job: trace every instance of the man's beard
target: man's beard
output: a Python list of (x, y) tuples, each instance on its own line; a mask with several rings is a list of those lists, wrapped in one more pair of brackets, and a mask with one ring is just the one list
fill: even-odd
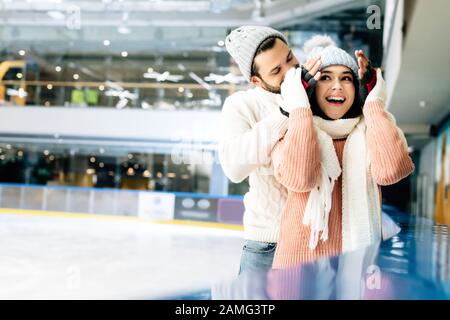
[(281, 88), (279, 87), (272, 86), (270, 85), (261, 78), (260, 78), (263, 85), (263, 88), (268, 91), (275, 94), (281, 94)]

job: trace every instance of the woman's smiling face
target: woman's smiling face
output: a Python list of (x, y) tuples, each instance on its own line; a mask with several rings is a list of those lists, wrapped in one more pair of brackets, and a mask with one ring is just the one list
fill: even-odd
[(330, 118), (335, 120), (343, 117), (351, 107), (355, 99), (355, 87), (353, 81), (354, 75), (348, 67), (340, 65), (332, 65), (321, 70), (321, 74), (316, 86), (315, 93), (318, 105), (323, 112)]

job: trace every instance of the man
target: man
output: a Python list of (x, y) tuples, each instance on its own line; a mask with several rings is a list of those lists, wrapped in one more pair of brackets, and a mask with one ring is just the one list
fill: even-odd
[[(219, 159), (225, 174), (233, 183), (238, 183), (249, 177), (249, 190), (244, 197), (245, 212), (244, 217), (244, 233), (245, 241), (240, 266), (240, 273), (247, 270), (266, 269), (271, 268), (279, 233), (280, 215), (287, 196), (287, 190), (274, 179), (270, 153), (278, 140), (283, 137), (288, 127), (288, 118), (280, 112), (280, 87), (286, 73), (291, 67), (298, 67), (299, 63), (288, 46), (288, 42), (283, 34), (269, 27), (257, 26), (243, 26), (232, 31), (225, 40), (226, 48), (238, 65), (245, 78), (256, 87), (251, 89), (234, 93), (225, 100), (221, 116), (221, 131), (219, 141)], [(317, 80), (320, 60), (317, 56), (305, 65), (305, 80)]]

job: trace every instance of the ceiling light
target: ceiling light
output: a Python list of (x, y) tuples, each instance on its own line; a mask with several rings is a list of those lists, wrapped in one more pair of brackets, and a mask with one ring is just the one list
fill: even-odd
[(225, 44), (223, 40), (219, 40), (217, 43), (218, 45), (222, 47), (223, 45), (224, 47), (224, 43)]
[(62, 70), (61, 66), (56, 66), (55, 69), (56, 72), (60, 72)]
[(255, 7), (253, 12), (252, 13), (252, 18), (253, 20), (260, 21), (264, 19), (266, 14), (265, 15), (265, 10), (263, 2), (263, 0), (255, 0)]
[(126, 51), (122, 51), (121, 54), (122, 57), (127, 57), (128, 56), (128, 52)]
[(127, 34), (131, 33), (131, 32), (130, 28), (125, 25), (120, 25), (118, 28), (118, 32), (122, 34)]
[(151, 174), (149, 170), (145, 170), (143, 173), (143, 177), (148, 178), (152, 177), (151, 176)]
[(24, 50), (19, 50), (19, 52), (18, 52), (20, 56), (24, 56), (26, 53), (26, 51)]
[(78, 80), (79, 79), (79, 75), (78, 74), (74, 74), (73, 77), (74, 80)]
[(47, 87), (48, 90), (52, 90), (53, 89), (53, 85), (52, 84), (48, 84)]
[(52, 11), (47, 11), (47, 15), (51, 17), (52, 19), (57, 20), (62, 20), (66, 18), (66, 17), (62, 12), (54, 10), (50, 10)]
[(103, 43), (105, 46), (108, 46), (112, 43), (108, 40), (104, 40)]

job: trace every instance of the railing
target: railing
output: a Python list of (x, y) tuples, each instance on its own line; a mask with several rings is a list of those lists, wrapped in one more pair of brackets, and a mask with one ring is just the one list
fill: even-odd
[(74, 213), (84, 213), (127, 216), (135, 216), (157, 220), (170, 220), (174, 219), (204, 221), (238, 224), (242, 223), (244, 208), (242, 201), (242, 196), (220, 196), (205, 194), (200, 194), (176, 192), (142, 191), (133, 190), (89, 188), (61, 186), (46, 186), (15, 184), (0, 184), (0, 207), (5, 208), (52, 211)]
[[(129, 82), (89, 81), (68, 81), (4, 80), (0, 82), (0, 105), (9, 106), (23, 105), (28, 106), (40, 106), (91, 107), (132, 108), (156, 110), (171, 110), (180, 109), (184, 110), (215, 109), (220, 109), (224, 98), (237, 90), (247, 89), (249, 85), (222, 84), (170, 83)], [(163, 90), (162, 96), (160, 90)]]

